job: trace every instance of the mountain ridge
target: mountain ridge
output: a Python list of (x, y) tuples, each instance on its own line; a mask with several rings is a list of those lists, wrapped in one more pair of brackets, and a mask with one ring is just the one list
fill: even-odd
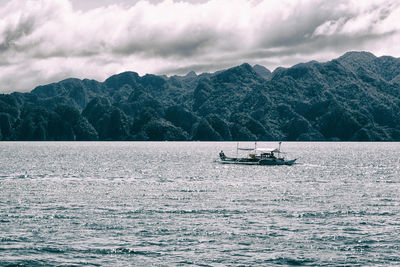
[(272, 72), (260, 65), (251, 66), (247, 63), (213, 73), (198, 74), (190, 72), (183, 76), (164, 76), (149, 74), (141, 76), (137, 72), (129, 71), (113, 75), (101, 82), (95, 80), (71, 78), (55, 83), (39, 86), (28, 93), (14, 93), (0, 95), (0, 140), (48, 140), (52, 141), (71, 140), (184, 140), (231, 141), (269, 140), (312, 141), (400, 141), (400, 59), (388, 56), (377, 57), (371, 53), (353, 51), (326, 62), (312, 61), (298, 64), (288, 68), (277, 68)]

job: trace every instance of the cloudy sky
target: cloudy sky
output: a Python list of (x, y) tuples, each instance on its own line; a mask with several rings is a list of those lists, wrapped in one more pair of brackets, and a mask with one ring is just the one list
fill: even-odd
[(199, 0), (174, 1), (170, 0), (29, 0), (0, 0), (0, 92), (29, 91), (38, 85), (58, 81), (68, 77), (90, 78), (102, 81), (110, 75), (129, 70), (140, 74), (151, 73), (172, 75), (186, 73), (191, 70), (198, 72), (213, 71), (245, 63), (264, 65), (271, 70), (279, 66), (288, 66), (311, 60), (325, 61), (337, 57), (350, 50), (367, 50), (378, 56), (385, 55), (400, 57), (400, 1), (396, 0)]

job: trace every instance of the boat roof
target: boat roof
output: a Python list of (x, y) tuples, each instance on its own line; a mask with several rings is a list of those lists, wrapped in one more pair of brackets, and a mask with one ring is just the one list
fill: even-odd
[(250, 151), (255, 150), (254, 148), (238, 148), (238, 150)]
[(257, 153), (267, 153), (276, 152), (276, 153), (280, 152), (278, 148), (238, 148), (238, 150), (253, 151), (255, 151)]
[(264, 153), (279, 152), (280, 152), (278, 148), (257, 148), (253, 150), (257, 151), (255, 152)]

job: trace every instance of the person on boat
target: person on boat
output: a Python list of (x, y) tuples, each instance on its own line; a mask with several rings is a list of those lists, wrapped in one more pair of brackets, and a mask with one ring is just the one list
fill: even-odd
[(226, 157), (223, 151), (221, 149), (221, 152), (219, 154), (220, 157), (223, 161)]

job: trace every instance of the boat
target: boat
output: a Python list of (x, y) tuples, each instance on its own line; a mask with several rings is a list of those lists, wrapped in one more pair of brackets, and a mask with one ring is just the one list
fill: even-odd
[[(281, 152), (281, 142), (279, 142), (279, 148), (257, 148), (257, 144), (256, 142), (254, 148), (240, 148), (238, 143), (236, 151), (236, 157), (227, 157), (222, 150), (219, 154), (220, 159), (220, 163), (227, 164), (255, 165), (293, 165), (297, 159), (288, 160), (283, 157), (284, 152)], [(239, 151), (248, 151), (247, 157), (238, 157)]]

